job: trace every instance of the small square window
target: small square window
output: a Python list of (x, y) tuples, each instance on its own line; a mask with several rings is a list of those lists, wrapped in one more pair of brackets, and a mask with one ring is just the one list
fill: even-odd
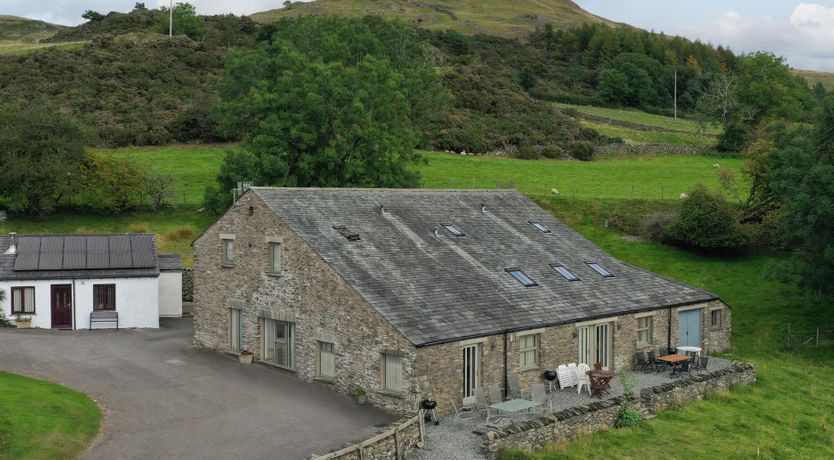
[(518, 341), (519, 345), (519, 364), (520, 370), (526, 370), (538, 367), (538, 354), (539, 334), (531, 334), (529, 335), (519, 336)]
[(602, 276), (606, 278), (612, 278), (615, 276), (605, 268), (600, 265), (601, 264), (591, 262), (587, 262), (587, 265), (595, 271)]
[(721, 327), (721, 311), (722, 310), (718, 309), (716, 310), (712, 310), (711, 313), (711, 328), (716, 329), (720, 329)]
[(580, 281), (580, 279), (565, 267), (563, 265), (555, 264), (551, 264), (550, 266), (567, 280), (571, 282)]
[(507, 273), (508, 273), (519, 282), (526, 287), (538, 286), (536, 282), (534, 281), (528, 276), (520, 269), (516, 268), (509, 268), (511, 269), (506, 269)]
[(649, 316), (638, 318), (637, 323), (637, 340), (638, 346), (648, 346), (653, 344), (653, 318)]
[(100, 284), (93, 286), (93, 310), (116, 310), (116, 284)]
[(528, 221), (528, 223), (538, 230), (543, 233), (552, 233), (550, 229), (544, 225), (538, 222), (532, 221)]
[(441, 224), (446, 230), (456, 237), (461, 237), (465, 236), (465, 235), (460, 228), (453, 224), (445, 223)]

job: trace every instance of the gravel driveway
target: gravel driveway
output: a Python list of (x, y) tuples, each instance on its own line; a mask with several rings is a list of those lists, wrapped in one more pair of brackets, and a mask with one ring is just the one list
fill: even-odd
[(264, 458), (299, 459), (372, 434), (382, 425), (390, 423), (394, 419), (376, 408), (357, 406), (351, 398), (328, 390), (321, 386), (302, 382), (287, 372), (261, 365), (241, 366), (236, 358), (191, 346), (191, 319), (162, 320), (160, 330), (82, 331), (22, 330), (0, 329), (0, 369), (58, 383), (85, 392), (100, 403), (106, 413), (102, 431), (83, 459), (259, 459)]

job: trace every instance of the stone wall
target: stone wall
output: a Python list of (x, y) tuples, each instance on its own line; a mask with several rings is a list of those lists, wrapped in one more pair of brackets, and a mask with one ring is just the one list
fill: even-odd
[(424, 429), (420, 415), (416, 415), (396, 421), (368, 439), (349, 444), (343, 448), (326, 453), (313, 455), (310, 460), (398, 460), (407, 458), (423, 443)]
[(706, 133), (682, 130), (647, 125), (625, 121), (602, 116), (589, 114), (581, 112), (575, 111), (575, 114), (579, 117), (591, 121), (599, 123), (623, 127), (634, 130), (648, 132), (664, 132), (697, 136), (701, 137), (717, 139), (718, 135)]
[(193, 302), (194, 290), (194, 272), (193, 268), (182, 268), (182, 302)]
[(597, 156), (616, 155), (660, 155), (667, 154), (690, 155), (697, 155), (714, 149), (706, 146), (689, 145), (667, 144), (607, 144), (595, 147), (595, 153)]
[[(354, 290), (314, 251), (273, 213), (253, 191), (244, 196), (194, 243), (195, 260), (194, 293), (194, 341), (196, 345), (226, 352), (230, 351), (229, 326), (229, 310), (233, 305), (243, 311), (243, 346), (254, 352), (256, 361), (262, 357), (262, 323), (264, 318), (286, 321), (295, 324), (295, 367), (287, 370), (308, 383), (314, 381), (343, 393), (351, 394), (357, 385), (365, 388), (369, 403), (393, 413), (407, 413), (415, 411), (419, 400), (415, 376), (416, 348), (396, 330)], [(382, 372), (383, 353), (400, 353), (403, 357), (404, 392), (393, 394), (383, 391)], [(318, 375), (318, 342), (334, 343), (336, 377), (324, 379)], [(234, 235), (235, 265), (223, 266), (221, 234)], [(282, 241), (282, 271), (278, 274), (270, 273), (270, 244), (278, 239)]]
[[(490, 431), (484, 435), (480, 451), (489, 459), (498, 459), (504, 449), (538, 450), (544, 448), (549, 444), (573, 438), (579, 435), (592, 433), (613, 427), (621, 408), (626, 401), (622, 396), (594, 402), (540, 417), (534, 420), (517, 424), (505, 429)], [(752, 384), (756, 381), (755, 366), (745, 363), (734, 363), (729, 367), (716, 371), (678, 380), (642, 390), (639, 398), (631, 401), (632, 406), (643, 412), (655, 412), (694, 400), (704, 399), (717, 392), (727, 392), (733, 385)]]

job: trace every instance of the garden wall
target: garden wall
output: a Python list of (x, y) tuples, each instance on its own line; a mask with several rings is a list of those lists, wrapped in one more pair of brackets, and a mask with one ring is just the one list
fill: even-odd
[[(488, 459), (497, 459), (504, 449), (536, 450), (544, 448), (551, 443), (573, 438), (581, 434), (592, 433), (613, 427), (621, 407), (625, 401), (625, 397), (614, 397), (561, 411), (503, 429), (491, 431), (485, 434), (481, 447), (482, 452)], [(716, 392), (728, 391), (732, 385), (751, 384), (756, 382), (755, 367), (751, 364), (735, 362), (727, 368), (682, 379), (642, 390), (639, 399), (632, 400), (632, 405), (643, 413), (654, 412), (698, 399), (703, 399)]]
[(646, 132), (655, 132), (660, 133), (664, 132), (669, 133), (681, 134), (698, 136), (708, 138), (718, 138), (718, 135), (706, 133), (653, 126), (641, 124), (595, 115), (580, 112), (576, 112), (578, 117), (594, 122), (623, 127), (629, 129)]
[(420, 415), (398, 420), (372, 437), (362, 441), (352, 443), (343, 448), (324, 454), (311, 456), (311, 460), (399, 460), (407, 458), (414, 450), (418, 448), (418, 444), (422, 445), (424, 434), (423, 420)]
[(597, 156), (614, 155), (659, 155), (664, 154), (687, 155), (697, 155), (712, 150), (710, 147), (704, 146), (689, 145), (667, 144), (607, 144), (595, 147), (595, 153)]
[(182, 302), (193, 302), (194, 280), (194, 270), (190, 268), (182, 268)]

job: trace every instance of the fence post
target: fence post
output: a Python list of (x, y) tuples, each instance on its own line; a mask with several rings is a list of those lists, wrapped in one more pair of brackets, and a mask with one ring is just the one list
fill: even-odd
[(788, 324), (788, 329), (787, 346), (789, 351), (791, 351), (792, 347), (792, 340), (791, 323)]
[(820, 331), (818, 327), (816, 330), (816, 348), (819, 348), (819, 341)]
[(472, 179), (472, 189), (474, 190), (476, 187), (476, 180), (474, 176)]
[(633, 201), (634, 197), (634, 186), (632, 183), (631, 188), (631, 198)]

